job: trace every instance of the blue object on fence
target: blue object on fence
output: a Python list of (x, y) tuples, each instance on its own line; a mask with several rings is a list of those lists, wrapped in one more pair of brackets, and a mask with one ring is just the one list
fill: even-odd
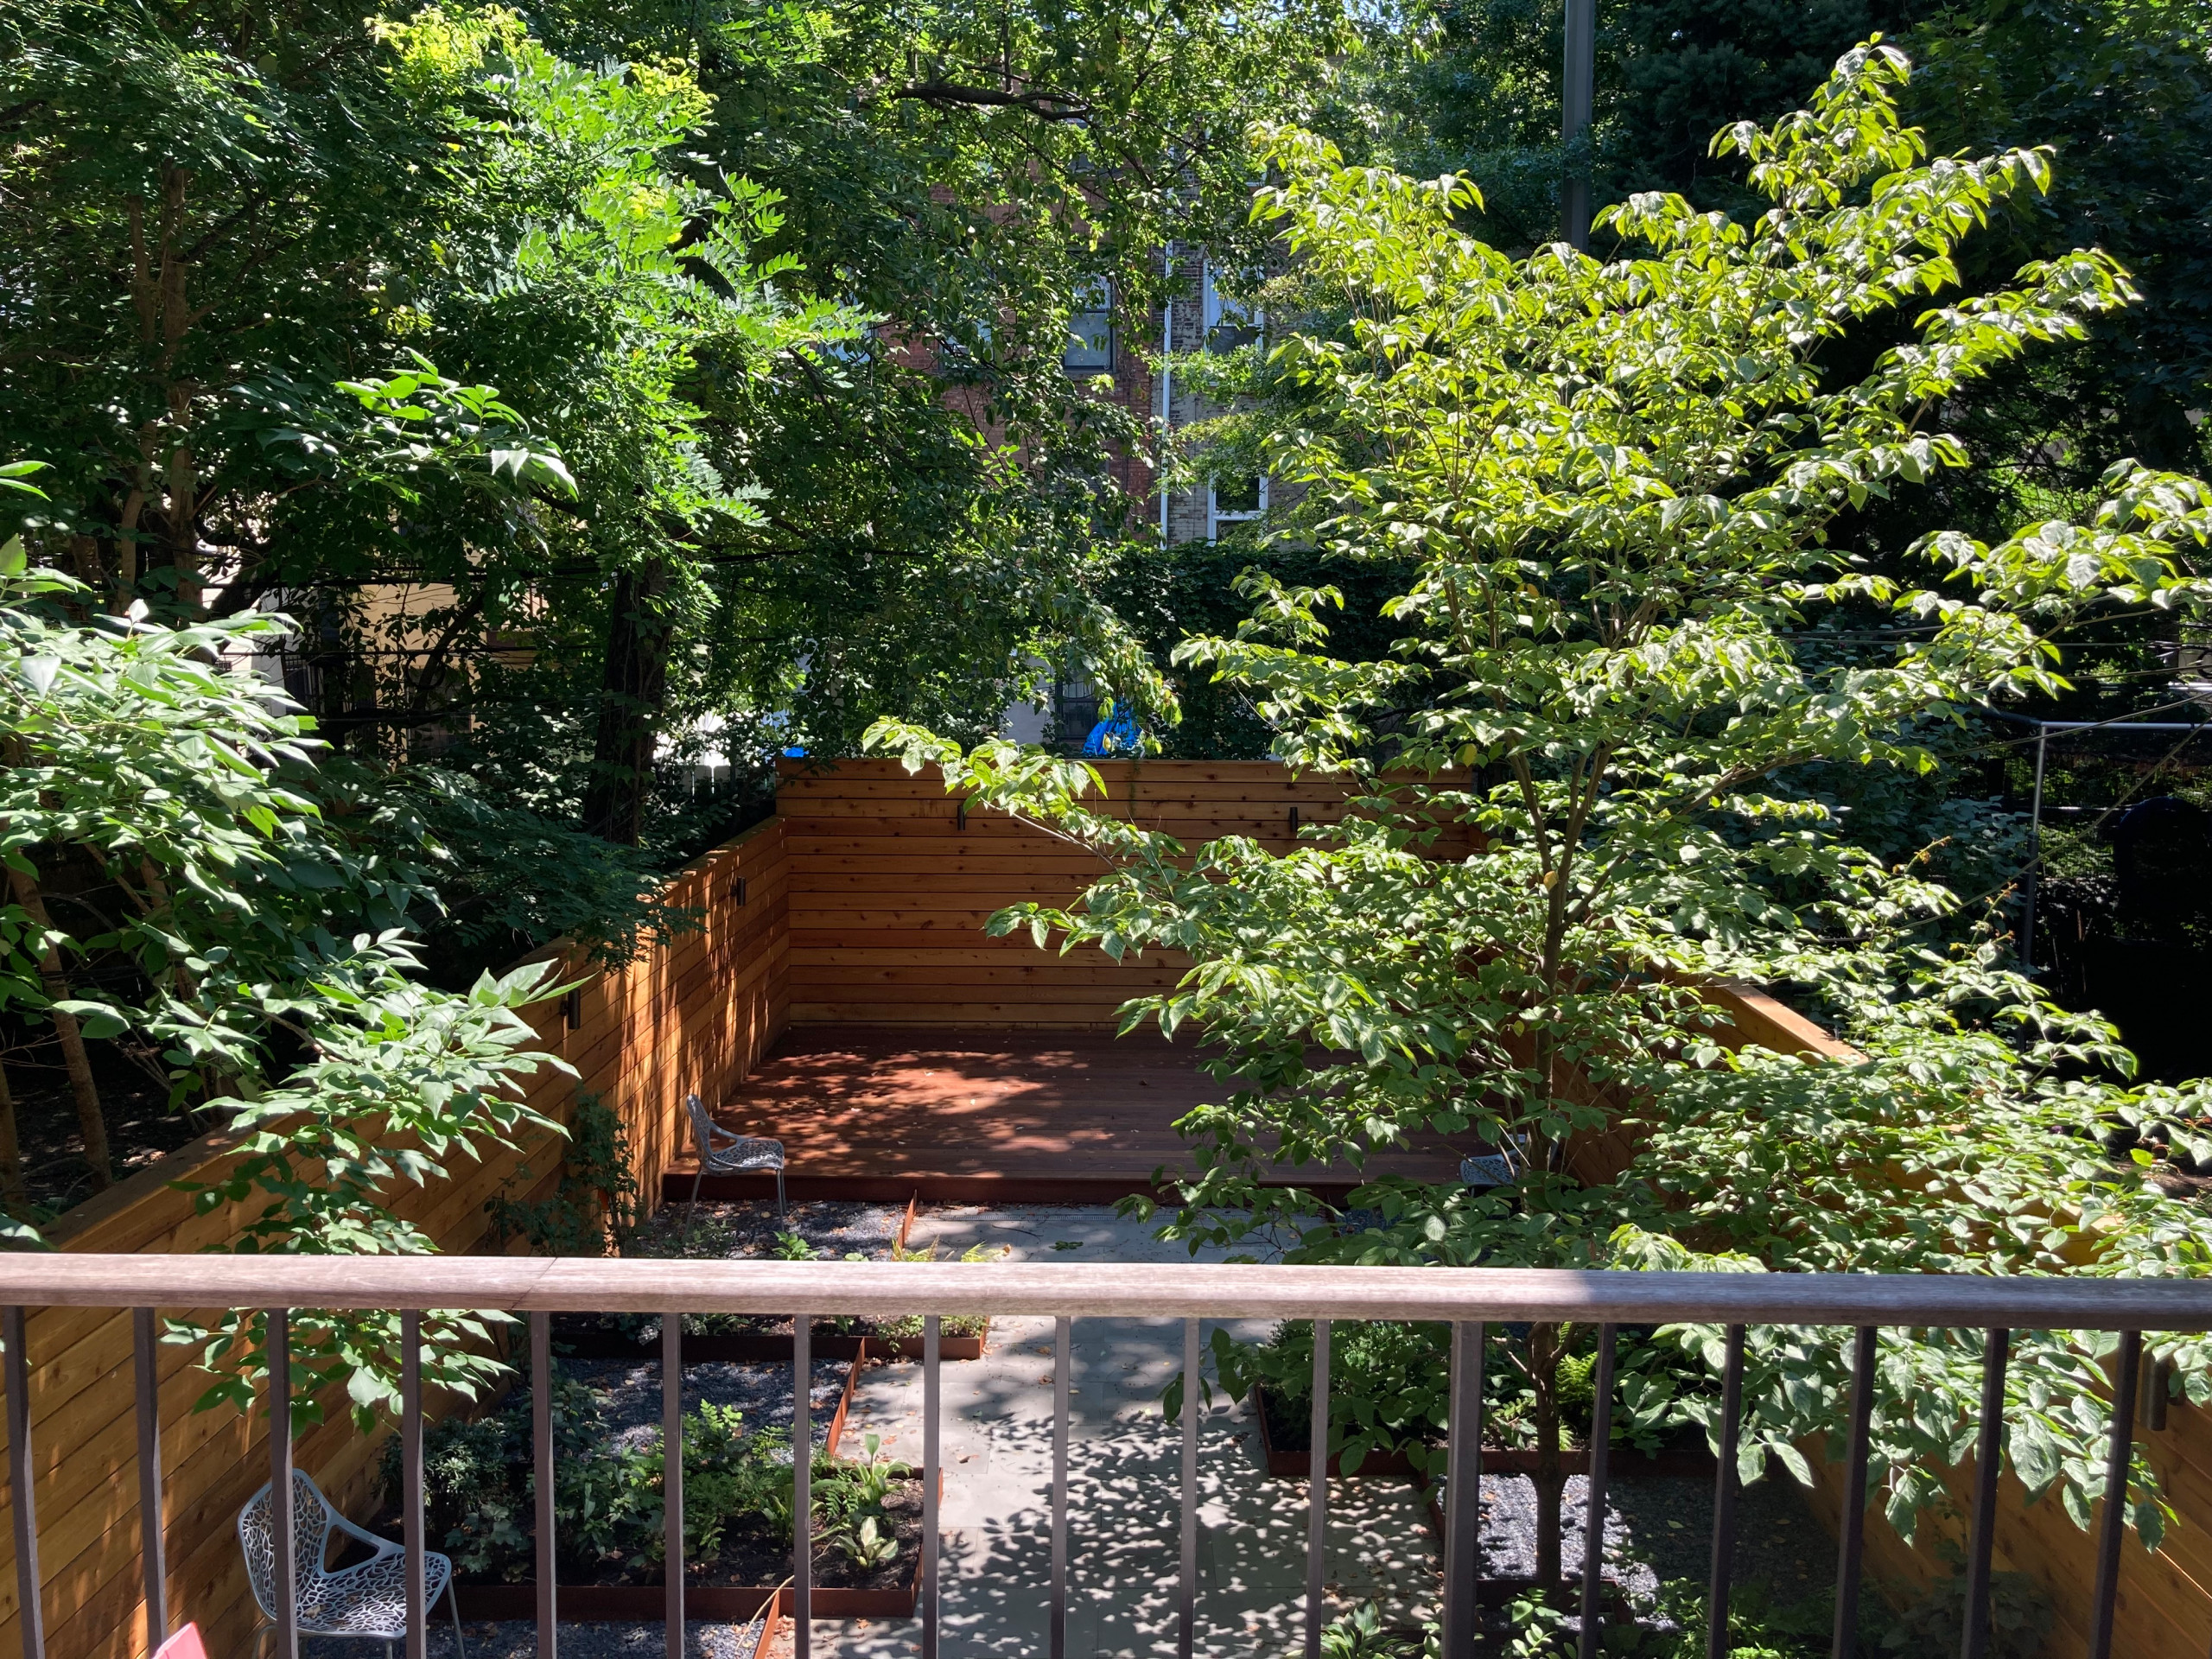
[(1135, 721), (1126, 715), (1116, 715), (1101, 720), (1092, 728), (1083, 744), (1082, 753), (1088, 757), (1102, 757), (1109, 755), (1139, 753), (1143, 736)]

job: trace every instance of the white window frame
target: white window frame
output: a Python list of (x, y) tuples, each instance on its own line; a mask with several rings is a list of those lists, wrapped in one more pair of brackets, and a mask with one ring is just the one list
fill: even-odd
[(1210, 476), (1207, 486), (1208, 510), (1208, 539), (1210, 543), (1218, 540), (1221, 525), (1254, 521), (1263, 516), (1268, 510), (1269, 502), (1270, 480), (1263, 474), (1258, 480), (1256, 508), (1245, 510), (1224, 509), (1220, 506), (1215, 480)]
[[(1099, 276), (1087, 278), (1077, 295), (1077, 305), (1069, 318), (1069, 341), (1063, 350), (1062, 366), (1068, 373), (1082, 375), (1111, 374), (1114, 366), (1116, 340), (1114, 319), (1115, 289), (1111, 276)], [(1071, 360), (1079, 350), (1088, 354), (1092, 341), (1099, 336), (1077, 333), (1078, 321), (1085, 318), (1103, 318), (1103, 363), (1079, 363)], [(1099, 302), (1086, 306), (1081, 302), (1087, 298)]]
[(1224, 326), (1252, 330), (1255, 343), (1265, 349), (1266, 321), (1264, 308), (1255, 307), (1248, 313), (1224, 297), (1216, 283), (1217, 263), (1209, 257), (1202, 260), (1200, 349), (1211, 352), (1216, 329)]

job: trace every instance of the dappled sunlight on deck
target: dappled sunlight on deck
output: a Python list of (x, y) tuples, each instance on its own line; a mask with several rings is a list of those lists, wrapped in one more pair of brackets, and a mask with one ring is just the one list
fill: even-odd
[[(819, 1197), (1026, 1200), (1100, 1200), (1150, 1188), (1156, 1170), (1188, 1168), (1188, 1154), (1173, 1124), (1197, 1106), (1225, 1097), (1230, 1087), (1203, 1071), (1204, 1049), (1144, 1031), (1117, 1039), (1109, 1032), (816, 1027), (788, 1030), (751, 1077), (712, 1103), (718, 1121), (741, 1133), (783, 1140), (792, 1192)], [(1367, 1171), (1446, 1181), (1455, 1175), (1462, 1150), (1427, 1136), (1407, 1151), (1370, 1159)], [(1340, 1165), (1325, 1170), (1281, 1168), (1280, 1179), (1342, 1193), (1362, 1177)], [(753, 1196), (765, 1177), (708, 1177), (709, 1196)], [(688, 1196), (693, 1167), (686, 1161), (670, 1170), (666, 1192)]]

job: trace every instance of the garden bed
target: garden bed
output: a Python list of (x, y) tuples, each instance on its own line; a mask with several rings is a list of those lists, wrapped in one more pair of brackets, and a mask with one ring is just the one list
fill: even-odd
[[(899, 1480), (882, 1507), (894, 1519), (898, 1554), (876, 1568), (858, 1567), (817, 1535), (810, 1610), (814, 1617), (829, 1618), (912, 1618), (919, 1593), (922, 1483), (918, 1474)], [(686, 1618), (741, 1620), (756, 1618), (772, 1601), (775, 1618), (789, 1617), (797, 1602), (790, 1585), (791, 1556), (789, 1546), (756, 1529), (732, 1532), (714, 1560), (687, 1563), (684, 1603)], [(665, 1580), (560, 1584), (556, 1590), (558, 1618), (580, 1622), (652, 1620), (665, 1612)], [(536, 1615), (537, 1587), (534, 1583), (462, 1583), (456, 1586), (463, 1619), (531, 1618)]]
[[(1300, 1416), (1294, 1420), (1256, 1382), (1249, 1397), (1258, 1429), (1264, 1466), (1272, 1478), (1307, 1478), (1312, 1466), (1310, 1424)], [(1610, 1478), (1711, 1478), (1717, 1464), (1710, 1450), (1702, 1446), (1664, 1449), (1655, 1454), (1641, 1454), (1631, 1446), (1616, 1445), (1607, 1463)], [(1402, 1449), (1368, 1454), (1353, 1472), (1352, 1478), (1399, 1476), (1426, 1484), (1426, 1479)], [(1534, 1474), (1539, 1455), (1535, 1448), (1483, 1447), (1480, 1463), (1484, 1474)], [(1588, 1448), (1578, 1447), (1561, 1452), (1560, 1469), (1570, 1476), (1588, 1473)], [(1330, 1474), (1342, 1478), (1341, 1454), (1330, 1459)]]
[[(651, 1621), (665, 1611), (661, 1506), (663, 1378), (658, 1365), (636, 1359), (563, 1362), (555, 1397), (556, 1541), (560, 1553), (559, 1616), (584, 1621)], [(741, 1620), (757, 1617), (790, 1581), (792, 1434), (798, 1418), (787, 1368), (706, 1361), (685, 1371), (684, 1472), (687, 1609), (693, 1617)], [(858, 1361), (818, 1362), (809, 1376), (809, 1432), (800, 1444), (812, 1467), (815, 1611), (827, 1618), (908, 1617), (916, 1595), (922, 1512), (920, 1475), (883, 1454), (873, 1434), (861, 1459), (841, 1459)], [(430, 1544), (453, 1557), (463, 1617), (493, 1620), (534, 1617), (537, 1593), (530, 1400), (520, 1391), (487, 1417), (438, 1423), (425, 1450), (432, 1510)]]
[[(796, 1202), (780, 1217), (764, 1203), (707, 1201), (696, 1205), (671, 1205), (624, 1245), (625, 1255), (656, 1259), (735, 1261), (863, 1260), (890, 1261), (934, 1259), (934, 1249), (916, 1253), (907, 1248), (918, 1201), (911, 1198), (902, 1206), (833, 1200)], [(792, 1355), (791, 1320), (788, 1313), (686, 1315), (683, 1363), (790, 1362)], [(658, 1315), (557, 1315), (551, 1324), (556, 1354), (580, 1360), (648, 1360), (658, 1358)], [(810, 1351), (817, 1359), (862, 1360), (920, 1359), (925, 1347), (919, 1315), (882, 1319), (843, 1317), (815, 1321)], [(988, 1343), (988, 1319), (977, 1316), (949, 1315), (940, 1341), (941, 1359), (968, 1361), (982, 1358)]]

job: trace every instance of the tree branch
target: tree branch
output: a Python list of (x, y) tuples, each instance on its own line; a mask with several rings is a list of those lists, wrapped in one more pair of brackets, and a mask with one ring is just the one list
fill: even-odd
[(894, 89), (893, 99), (919, 101), (939, 109), (1001, 107), (1017, 109), (1047, 121), (1072, 122), (1086, 120), (1095, 112), (1093, 105), (1044, 90), (1017, 92), (964, 86), (941, 81), (925, 81)]

